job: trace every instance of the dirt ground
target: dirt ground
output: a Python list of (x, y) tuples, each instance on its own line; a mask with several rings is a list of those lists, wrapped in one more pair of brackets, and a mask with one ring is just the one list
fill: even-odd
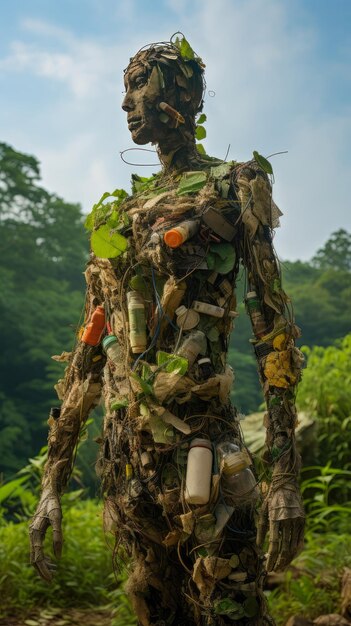
[(91, 609), (84, 610), (68, 609), (55, 609), (47, 608), (38, 612), (34, 612), (24, 617), (12, 617), (0, 618), (0, 626), (110, 626), (112, 617), (110, 612), (102, 610), (95, 611)]

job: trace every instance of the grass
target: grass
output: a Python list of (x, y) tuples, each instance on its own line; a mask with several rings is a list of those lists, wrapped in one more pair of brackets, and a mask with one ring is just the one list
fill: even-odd
[(294, 561), (294, 569), (289, 570), (285, 575), (285, 581), (284, 585), (267, 594), (271, 612), (276, 621), (278, 626), (285, 624), (292, 615), (302, 615), (307, 618), (314, 619), (321, 615), (339, 612), (340, 596), (340, 581), (344, 566), (351, 566), (351, 536), (347, 534), (330, 533), (322, 534), (316, 534), (307, 536), (306, 547), (302, 554)]
[[(15, 612), (26, 613), (36, 607), (72, 607), (76, 608), (110, 606), (119, 606), (114, 626), (132, 625), (133, 619), (125, 594), (116, 581), (112, 569), (112, 557), (102, 530), (101, 513), (101, 506), (94, 501), (86, 500), (64, 510), (64, 531), (65, 543), (62, 557), (59, 562), (53, 581), (50, 585), (41, 580), (29, 563), (28, 523), (22, 521), (18, 523), (10, 522), (0, 527), (0, 594), (2, 599), (0, 613), (0, 617), (10, 616)], [(46, 542), (46, 553), (51, 554), (51, 534), (49, 530)]]

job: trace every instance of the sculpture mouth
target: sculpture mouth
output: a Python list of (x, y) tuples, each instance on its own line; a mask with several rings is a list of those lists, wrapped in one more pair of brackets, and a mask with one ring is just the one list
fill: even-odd
[(128, 129), (131, 131), (139, 127), (142, 123), (142, 117), (140, 116), (133, 116), (128, 119)]

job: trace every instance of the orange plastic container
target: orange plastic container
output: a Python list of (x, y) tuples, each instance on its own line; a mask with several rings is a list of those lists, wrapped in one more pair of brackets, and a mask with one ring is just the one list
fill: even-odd
[(173, 228), (164, 233), (164, 241), (166, 245), (172, 248), (176, 248), (182, 245), (186, 241), (195, 235), (199, 228), (200, 224), (199, 220), (188, 220), (179, 224)]
[(90, 321), (85, 328), (82, 336), (81, 341), (89, 345), (94, 346), (98, 345), (100, 343), (101, 337), (105, 327), (106, 323), (105, 311), (104, 306), (97, 306), (92, 315)]

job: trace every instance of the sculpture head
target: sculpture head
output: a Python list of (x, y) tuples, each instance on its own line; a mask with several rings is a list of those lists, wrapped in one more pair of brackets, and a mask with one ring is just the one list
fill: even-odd
[(184, 138), (194, 138), (195, 126), (195, 115), (202, 109), (204, 86), (204, 66), (200, 58), (195, 55), (189, 45), (184, 53), (184, 39), (175, 43), (158, 43), (141, 50), (131, 59), (124, 76), (126, 92), (122, 105), (123, 110), (127, 112), (128, 127), (134, 142), (140, 146), (150, 142), (157, 143), (168, 138), (172, 134), (178, 134)]

